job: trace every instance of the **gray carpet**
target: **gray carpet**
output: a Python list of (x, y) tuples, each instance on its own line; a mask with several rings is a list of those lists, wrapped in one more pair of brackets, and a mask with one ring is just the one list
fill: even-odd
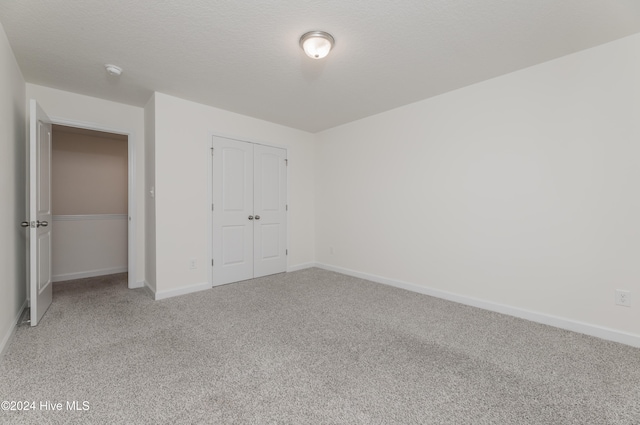
[[(322, 270), (311, 269), (218, 287), (207, 291), (156, 302), (143, 290), (127, 290), (126, 274), (55, 284), (53, 304), (38, 328), (19, 327), (16, 336), (0, 364), (0, 399), (36, 401), (36, 411), (0, 413), (0, 423), (262, 424), (640, 424), (640, 350), (634, 348)], [(39, 403), (47, 401), (63, 403), (63, 411), (40, 410)], [(67, 411), (66, 401), (78, 401), (77, 407), (90, 409)]]

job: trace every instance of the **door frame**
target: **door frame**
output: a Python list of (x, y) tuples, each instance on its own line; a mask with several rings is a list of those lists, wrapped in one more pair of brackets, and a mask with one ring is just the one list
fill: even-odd
[[(218, 132), (209, 132), (207, 147), (208, 155), (206, 156), (208, 159), (208, 177), (207, 182), (208, 202), (207, 204), (208, 216), (207, 234), (209, 259), (208, 276), (209, 285), (213, 288), (213, 266), (211, 262), (213, 259), (213, 212), (211, 207), (213, 203), (213, 157), (211, 153), (213, 148), (213, 137), (218, 137), (225, 138), (241, 142), (257, 144), (286, 150), (287, 167), (286, 168), (286, 205), (290, 205), (289, 199), (290, 193), (290, 174), (288, 165), (290, 150), (288, 145), (279, 144), (268, 142), (258, 141), (254, 139), (236, 136)], [(286, 226), (287, 242), (287, 251), (290, 244), (291, 237), (289, 226), (289, 215), (287, 214)], [(289, 258), (287, 254), (286, 263), (286, 271), (289, 271)]]
[(84, 122), (57, 117), (50, 116), (51, 124), (97, 131), (127, 136), (128, 152), (128, 192), (127, 196), (128, 202), (128, 224), (127, 228), (128, 232), (127, 236), (128, 254), (127, 266), (128, 274), (128, 289), (139, 288), (143, 286), (137, 283), (136, 277), (137, 263), (136, 259), (137, 255), (137, 245), (136, 234), (137, 224), (136, 179), (136, 146), (135, 133), (132, 131), (109, 127), (94, 123)]

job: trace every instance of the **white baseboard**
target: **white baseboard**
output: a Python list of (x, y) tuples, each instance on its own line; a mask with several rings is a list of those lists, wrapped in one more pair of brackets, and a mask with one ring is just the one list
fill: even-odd
[(129, 287), (129, 289), (137, 289), (145, 287), (145, 281), (138, 281), (137, 283), (136, 281), (134, 285)]
[(184, 295), (192, 293), (210, 289), (212, 288), (211, 283), (207, 282), (203, 282), (201, 283), (195, 284), (184, 287), (174, 289), (170, 290), (160, 291), (154, 291), (154, 300), (160, 300), (177, 296)]
[(591, 336), (640, 348), (640, 335), (633, 334), (601, 326), (515, 307), (475, 298), (460, 295), (411, 283), (387, 278), (330, 265), (319, 263), (315, 263), (316, 267), (359, 278), (443, 299), (508, 315), (543, 324)]
[(22, 313), (27, 306), (29, 300), (25, 300), (22, 306), (19, 310), (17, 315), (13, 321), (13, 323), (11, 327), (6, 334), (5, 334), (0, 342), (0, 359), (2, 358), (6, 350), (12, 341), (17, 327), (17, 324), (21, 317)]
[(316, 267), (316, 263), (311, 262), (307, 263), (304, 263), (292, 266), (287, 267), (287, 272), (293, 272), (310, 268), (315, 267)]
[(145, 280), (143, 283), (143, 287), (149, 296), (155, 300), (156, 298), (155, 290), (152, 288), (148, 281)]
[(52, 281), (56, 282), (86, 278), (119, 273), (123, 273), (128, 271), (128, 269), (125, 265), (124, 267), (120, 267), (101, 269), (92, 270), (81, 272), (62, 274), (52, 276)]

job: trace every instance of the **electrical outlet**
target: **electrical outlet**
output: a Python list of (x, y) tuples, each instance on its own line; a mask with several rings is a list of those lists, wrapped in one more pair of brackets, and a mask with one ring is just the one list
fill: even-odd
[(616, 305), (624, 306), (629, 307), (631, 306), (631, 293), (630, 291), (617, 289), (615, 293), (616, 299)]
[(197, 269), (197, 260), (195, 259), (191, 259), (190, 261), (189, 268), (193, 270), (193, 269)]

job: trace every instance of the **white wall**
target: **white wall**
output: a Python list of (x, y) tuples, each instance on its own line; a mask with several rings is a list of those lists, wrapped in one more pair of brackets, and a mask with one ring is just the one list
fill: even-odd
[[(477, 299), (635, 335), (640, 337), (640, 165), (640, 35), (636, 35), (320, 133), (317, 147), (316, 260), (321, 264), (459, 295), (466, 299)], [(615, 288), (632, 289), (635, 299), (632, 309), (614, 305)]]
[(155, 93), (149, 100), (144, 109), (145, 139), (145, 181), (144, 185), (145, 203), (145, 249), (146, 259), (145, 270), (146, 284), (154, 293), (156, 290), (156, 239), (155, 200), (151, 194), (151, 189), (155, 190)]
[[(209, 194), (211, 134), (227, 135), (251, 141), (283, 145), (288, 148), (289, 168), (289, 251), (288, 266), (294, 268), (312, 263), (314, 259), (314, 150), (313, 143), (316, 138), (312, 134), (180, 99), (160, 93), (155, 93), (155, 136), (156, 286), (156, 296), (166, 296), (200, 288), (208, 283), (211, 257), (208, 232), (210, 228), (208, 223), (211, 199)], [(198, 267), (195, 271), (188, 268), (191, 258), (197, 260)]]
[(25, 194), (26, 182), (25, 178), (26, 150), (26, 122), (25, 83), (7, 39), (3, 28), (0, 24), (0, 201), (0, 353), (3, 351), (12, 334), (22, 308), (25, 304), (26, 298), (26, 231), (20, 227), (20, 222), (27, 220)]
[(52, 229), (52, 278), (54, 282), (126, 272), (127, 268), (127, 229), (128, 225), (127, 214), (93, 214), (89, 215), (54, 215)]
[(136, 172), (135, 176), (136, 188), (136, 219), (137, 223), (136, 232), (136, 281), (141, 285), (145, 278), (145, 245), (144, 182), (145, 178), (144, 143), (144, 112), (143, 108), (113, 102), (27, 83), (26, 88), (27, 98), (35, 98), (50, 118), (84, 124), (109, 130), (116, 130), (130, 133), (129, 140), (135, 144), (135, 162)]

